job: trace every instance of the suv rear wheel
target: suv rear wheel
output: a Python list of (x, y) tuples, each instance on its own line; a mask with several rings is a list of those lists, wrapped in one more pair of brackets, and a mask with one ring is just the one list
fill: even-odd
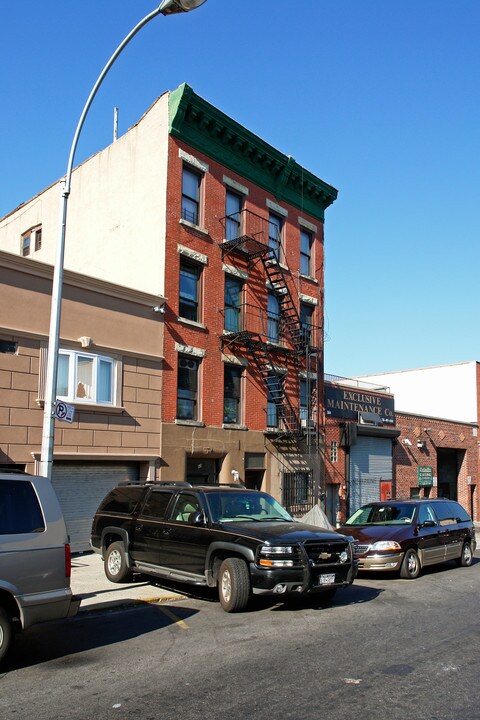
[(2, 607), (0, 607), (0, 662), (5, 657), (9, 650), (13, 641), (13, 629), (12, 620), (8, 612)]
[(107, 549), (104, 559), (104, 568), (106, 577), (112, 582), (117, 583), (130, 580), (132, 577), (132, 572), (128, 567), (123, 543), (120, 540), (111, 544)]
[(228, 558), (221, 563), (218, 578), (218, 589), (219, 599), (223, 609), (227, 612), (237, 612), (242, 610), (247, 606), (250, 596), (250, 581), (249, 572), (246, 564), (241, 558)]

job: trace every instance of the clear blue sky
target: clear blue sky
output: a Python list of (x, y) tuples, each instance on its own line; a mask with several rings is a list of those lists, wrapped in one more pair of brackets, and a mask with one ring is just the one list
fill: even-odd
[[(102, 87), (86, 123), (77, 154), (77, 163), (111, 143), (114, 105), (120, 109), (119, 133), (125, 132), (161, 93), (187, 81), (199, 94), (338, 189), (340, 195), (326, 215), (326, 372), (345, 376), (480, 359), (477, 296), (479, 260), (480, 156), (480, 0), (210, 0), (201, 8), (187, 15), (156, 19), (140, 33), (117, 62)], [(20, 0), (2, 5), (0, 149), (1, 166), (0, 217), (63, 175), (72, 137), (81, 110), (92, 85), (108, 57), (127, 32), (155, 6), (155, 0), (55, 0)]]

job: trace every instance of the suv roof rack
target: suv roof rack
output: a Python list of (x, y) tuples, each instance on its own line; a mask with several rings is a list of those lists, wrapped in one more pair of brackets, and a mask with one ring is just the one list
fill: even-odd
[(189, 487), (189, 488), (193, 487), (192, 484), (186, 481), (159, 481), (157, 482), (151, 483), (155, 485), (166, 486), (170, 486)]
[(214, 485), (221, 486), (231, 487), (233, 488), (246, 489), (246, 485), (240, 482), (234, 483), (225, 483), (219, 482), (221, 483), (213, 483)]

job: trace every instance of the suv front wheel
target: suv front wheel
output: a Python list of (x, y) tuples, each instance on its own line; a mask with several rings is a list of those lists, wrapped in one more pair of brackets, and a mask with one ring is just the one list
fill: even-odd
[(218, 590), (219, 598), (222, 608), (227, 612), (237, 612), (243, 610), (247, 605), (250, 598), (250, 580), (249, 571), (245, 562), (239, 558), (227, 558), (221, 564), (218, 577)]
[(127, 563), (124, 546), (120, 540), (109, 545), (106, 551), (104, 559), (104, 568), (106, 577), (112, 582), (117, 583), (131, 580), (132, 574)]

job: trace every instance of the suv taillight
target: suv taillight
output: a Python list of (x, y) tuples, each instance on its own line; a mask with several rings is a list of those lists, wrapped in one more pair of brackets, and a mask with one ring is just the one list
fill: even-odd
[(68, 578), (72, 577), (71, 576), (71, 551), (70, 546), (69, 544), (65, 544), (65, 576)]

